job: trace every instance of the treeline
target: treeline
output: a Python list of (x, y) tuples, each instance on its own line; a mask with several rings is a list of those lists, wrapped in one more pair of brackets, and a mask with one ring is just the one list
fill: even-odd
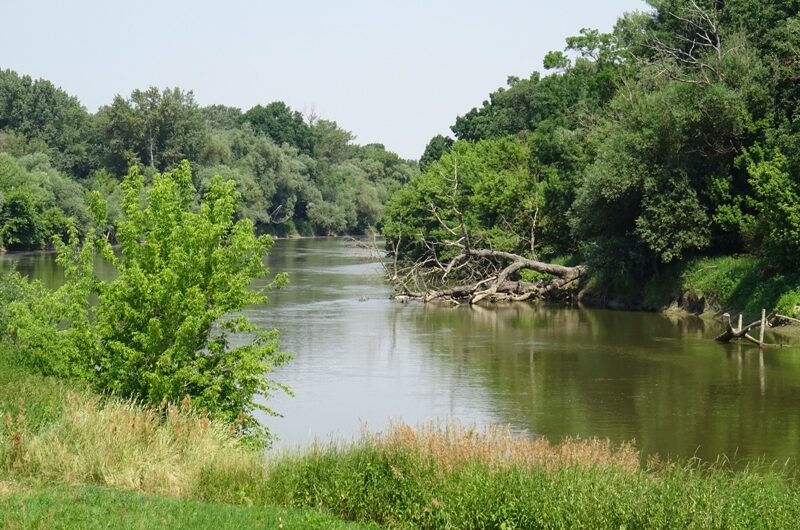
[(214, 174), (235, 180), (242, 199), (238, 215), (253, 220), (259, 232), (280, 235), (318, 235), (363, 233), (379, 223), (387, 196), (417, 173), (417, 163), (404, 160), (379, 144), (355, 145), (353, 135), (333, 122), (313, 116), (306, 117), (279, 101), (246, 110), (220, 105), (199, 107), (191, 91), (152, 88), (133, 91), (128, 98), (119, 95), (92, 115), (76, 99), (46, 80), (34, 80), (10, 70), (0, 70), (0, 246), (9, 249), (32, 249), (50, 246), (53, 237), (66, 234), (73, 223), (84, 234), (92, 222), (90, 191), (98, 192), (109, 201), (109, 227), (113, 227), (120, 210), (120, 181), (134, 165), (147, 177), (175, 168), (184, 159), (191, 162), (196, 188), (202, 192)]
[(608, 292), (640, 291), (644, 281), (691, 257), (748, 253), (758, 257), (769, 274), (794, 274), (800, 263), (800, 4), (795, 0), (757, 1), (649, 0), (651, 10), (624, 14), (609, 34), (587, 29), (566, 40), (565, 50), (548, 53), (543, 64), (548, 74), (535, 72), (525, 79), (512, 77), (480, 106), (457, 118), (452, 128), (455, 139), (438, 135), (430, 141), (420, 161), (422, 173), (390, 200), (385, 225), (388, 247), (402, 258), (440, 263), (462, 251), (465, 243), (552, 261), (565, 260), (590, 264), (595, 286)]

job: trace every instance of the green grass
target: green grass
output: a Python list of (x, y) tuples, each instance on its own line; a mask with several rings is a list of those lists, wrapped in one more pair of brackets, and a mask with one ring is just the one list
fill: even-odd
[[(81, 388), (80, 384), (32, 374), (15, 362), (14, 356), (0, 347), (0, 528), (265, 528), (359, 528), (308, 509), (276, 508), (262, 492), (267, 477), (261, 453), (238, 444), (230, 431), (180, 407), (156, 411), (111, 398), (103, 399)], [(241, 483), (246, 483), (250, 489), (242, 490)], [(261, 508), (252, 507), (254, 499)]]
[[(377, 441), (340, 448), (324, 448), (278, 463), (270, 472), (271, 497), (278, 504), (321, 509), (350, 520), (375, 522), (392, 527), (429, 529), (444, 528), (491, 528), (495, 529), (580, 528), (772, 529), (795, 528), (800, 518), (800, 490), (792, 481), (778, 473), (747, 471), (735, 472), (689, 463), (630, 469), (628, 457), (606, 452), (604, 458), (588, 459), (579, 444), (566, 449), (555, 446), (543, 455), (544, 461), (518, 461), (513, 457), (503, 465), (501, 456), (494, 460), (465, 453), (459, 443), (428, 451), (417, 443), (396, 444)], [(575, 457), (558, 462), (557, 457), (566, 454)], [(463, 455), (453, 462), (452, 452)]]
[[(66, 381), (51, 377), (46, 377), (33, 374), (15, 363), (9, 351), (0, 346), (0, 411), (15, 418), (23, 413), (29, 428), (35, 430), (56, 420), (61, 414), (61, 408), (64, 398), (68, 393), (85, 394), (85, 390), (76, 382)], [(3, 434), (3, 425), (0, 423), (0, 434)]]
[(689, 294), (696, 300), (704, 300), (705, 311), (727, 311), (742, 312), (748, 317), (757, 317), (762, 309), (777, 309), (780, 313), (795, 317), (800, 316), (800, 276), (772, 272), (757, 257), (744, 255), (699, 258), (667, 267), (645, 285), (643, 296), (644, 306), (653, 309), (659, 309), (683, 294)]
[(151, 495), (145, 495), (96, 486), (53, 486), (5, 493), (0, 489), (0, 528), (9, 529), (37, 528), (58, 529), (124, 529), (143, 528), (196, 529), (200, 528), (229, 529), (270, 528), (301, 529), (354, 529), (375, 527), (348, 523), (311, 510), (274, 507), (251, 507), (199, 502), (194, 500), (173, 499)]

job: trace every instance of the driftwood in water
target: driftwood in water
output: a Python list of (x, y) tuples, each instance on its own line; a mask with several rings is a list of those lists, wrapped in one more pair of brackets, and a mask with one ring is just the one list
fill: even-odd
[[(735, 328), (732, 324), (730, 314), (726, 313), (722, 315), (725, 331), (714, 339), (717, 341), (726, 343), (736, 339), (744, 339), (762, 348), (777, 347), (781, 345), (763, 343), (764, 330), (777, 315), (774, 311), (767, 316), (762, 309), (762, 317), (759, 319), (745, 326), (741, 325), (741, 314), (739, 318), (739, 326)], [(757, 339), (749, 334), (750, 331), (760, 327), (760, 337)]]
[(800, 320), (780, 314), (775, 314), (775, 319), (779, 321), (782, 320), (796, 324), (800, 324)]

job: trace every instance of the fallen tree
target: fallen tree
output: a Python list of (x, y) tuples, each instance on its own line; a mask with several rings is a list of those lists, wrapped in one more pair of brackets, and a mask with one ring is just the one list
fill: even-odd
[[(567, 266), (537, 260), (536, 239), (541, 197), (537, 198), (536, 191), (528, 188), (519, 192), (533, 195), (527, 198), (520, 196), (508, 202), (513, 205), (492, 211), (494, 222), (508, 237), (499, 237), (475, 221), (476, 210), (487, 207), (472, 201), (477, 180), (490, 177), (485, 174), (478, 175), (472, 166), (468, 173), (471, 185), (466, 185), (459, 175), (458, 157), (453, 154), (451, 171), (441, 171), (431, 185), (433, 190), (419, 195), (425, 197), (424, 206), (416, 209), (414, 215), (425, 220), (389, 234), (387, 276), (397, 289), (395, 298), (403, 301), (413, 299), (425, 302), (440, 301), (475, 304), (483, 302), (523, 301), (538, 298), (570, 298), (580, 291), (586, 277), (587, 267), (583, 265)], [(524, 271), (534, 271), (539, 274), (520, 274)], [(517, 184), (525, 179), (519, 176)]]
[[(778, 317), (783, 317), (772, 312), (768, 315), (762, 310), (762, 318), (747, 325), (742, 326), (742, 315), (739, 315), (739, 322), (737, 327), (734, 327), (731, 321), (731, 317), (729, 313), (724, 313), (722, 317), (725, 330), (714, 339), (719, 342), (727, 343), (735, 339), (744, 339), (762, 348), (769, 347), (781, 347), (778, 345), (764, 343), (764, 328), (773, 326), (772, 322)], [(754, 329), (760, 329), (760, 335), (758, 339), (755, 338), (748, 333)]]
[[(567, 266), (539, 261), (509, 252), (487, 249), (474, 249), (455, 241), (449, 244), (461, 249), (460, 253), (445, 262), (439, 260), (432, 246), (430, 255), (416, 262), (404, 266), (395, 259), (389, 275), (397, 290), (395, 298), (401, 301), (413, 299), (425, 302), (442, 301), (457, 304), (465, 303), (476, 304), (484, 300), (492, 302), (519, 301), (542, 298), (572, 297), (583, 286), (587, 270), (585, 265)], [(523, 281), (517, 277), (522, 270), (532, 270), (548, 277), (536, 281)]]

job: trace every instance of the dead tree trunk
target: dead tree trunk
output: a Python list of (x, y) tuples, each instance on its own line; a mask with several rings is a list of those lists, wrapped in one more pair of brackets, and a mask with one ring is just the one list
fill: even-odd
[[(428, 302), (438, 300), (459, 304), (463, 303), (476, 304), (487, 299), (492, 302), (511, 301), (523, 301), (543, 297), (569, 289), (577, 291), (582, 286), (587, 270), (585, 264), (571, 267), (534, 260), (513, 253), (486, 249), (470, 249), (463, 246), (463, 252), (444, 264), (434, 258), (430, 258), (401, 275), (396, 271), (391, 275), (400, 289), (396, 297), (402, 300), (413, 299)], [(420, 274), (419, 266), (427, 266), (433, 270), (438, 270), (442, 273), (433, 283), (439, 285), (447, 283), (447, 278), (455, 271), (469, 270), (468, 279), (446, 287), (415, 289), (409, 287), (409, 280)], [(525, 269), (531, 270), (552, 276), (550, 279), (538, 282), (527, 282), (513, 279), (518, 272)]]
[[(532, 259), (514, 253), (492, 249), (491, 239), (470, 235), (459, 176), (458, 159), (454, 158), (453, 175), (443, 177), (449, 185), (449, 198), (426, 205), (432, 220), (438, 223), (443, 233), (436, 236), (414, 233), (415, 245), (425, 247), (414, 252), (423, 256), (413, 263), (399, 263), (400, 237), (395, 241), (393, 252), (394, 269), (386, 273), (397, 288), (396, 299), (404, 300), (413, 299), (428, 302), (439, 300), (457, 304), (465, 303), (477, 304), (485, 300), (495, 302), (528, 300), (581, 289), (588, 269), (584, 264), (571, 267), (535, 260), (536, 230), (539, 212), (538, 208), (534, 210), (530, 230), (530, 248)], [(521, 281), (518, 274), (523, 270), (531, 270), (547, 275), (547, 279), (536, 282)]]
[[(727, 343), (735, 339), (744, 339), (762, 348), (771, 347), (780, 347), (780, 345), (769, 344), (763, 343), (763, 335), (764, 329), (772, 320), (776, 316), (776, 312), (771, 312), (767, 317), (762, 314), (762, 318), (745, 326), (741, 326), (741, 315), (740, 318), (740, 323), (738, 328), (733, 327), (730, 315), (726, 312), (722, 316), (726, 330), (715, 338), (716, 341)], [(756, 339), (748, 333), (755, 328), (761, 328), (760, 339)]]

